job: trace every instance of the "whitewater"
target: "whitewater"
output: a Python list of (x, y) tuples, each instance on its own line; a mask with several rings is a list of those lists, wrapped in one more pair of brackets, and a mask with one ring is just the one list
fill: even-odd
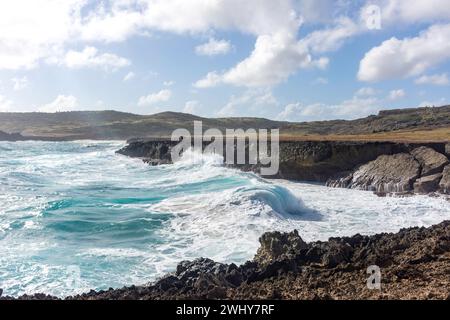
[(65, 296), (88, 291), (148, 283), (175, 269), (179, 261), (205, 257), (225, 263), (241, 263), (253, 257), (258, 247), (258, 238), (266, 231), (290, 231), (296, 228), (305, 241), (326, 240), (330, 237), (387, 232), (396, 232), (403, 227), (431, 225), (450, 218), (450, 205), (445, 199), (426, 196), (398, 197), (380, 197), (365, 191), (329, 188), (319, 185), (280, 180), (265, 180), (252, 173), (246, 173), (222, 166), (222, 159), (216, 156), (199, 156), (189, 152), (177, 164), (152, 167), (139, 160), (115, 154), (125, 142), (74, 141), (69, 142), (0, 142), (0, 286), (6, 295), (17, 296), (26, 293), (42, 292), (59, 296)]

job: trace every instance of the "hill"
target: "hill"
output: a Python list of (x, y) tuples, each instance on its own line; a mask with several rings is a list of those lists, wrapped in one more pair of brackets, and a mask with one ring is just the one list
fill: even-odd
[[(434, 107), (381, 111), (379, 114), (355, 120), (342, 120), (303, 122), (298, 123), (277, 121), (261, 118), (242, 117), (226, 118), (205, 118), (189, 114), (173, 112), (165, 112), (152, 115), (142, 115), (113, 111), (82, 111), (51, 113), (0, 113), (0, 131), (5, 132), (0, 136), (0, 140), (9, 140), (3, 137), (18, 133), (25, 139), (63, 140), (86, 139), (118, 139), (122, 140), (139, 137), (144, 138), (165, 138), (170, 137), (172, 131), (178, 128), (192, 129), (194, 120), (203, 121), (203, 129), (216, 128), (223, 130), (230, 128), (265, 128), (269, 129), (278, 128), (284, 140), (403, 140), (450, 141), (450, 106)], [(11, 137), (20, 137), (15, 134)]]

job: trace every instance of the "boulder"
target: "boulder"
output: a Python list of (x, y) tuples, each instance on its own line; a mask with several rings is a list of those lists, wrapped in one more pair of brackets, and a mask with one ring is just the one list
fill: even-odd
[(443, 169), (449, 162), (448, 158), (444, 155), (435, 151), (431, 148), (422, 146), (415, 149), (410, 152), (416, 159), (420, 164), (422, 168), (421, 176), (433, 175), (437, 173), (441, 173)]
[(299, 235), (297, 229), (292, 232), (288, 233), (272, 232), (268, 232), (264, 234), (260, 237), (259, 241), (261, 245), (256, 254), (254, 261), (261, 265), (266, 265), (276, 260), (291, 259), (300, 253), (300, 250), (305, 249), (309, 246), (305, 243)]
[(445, 167), (442, 174), (442, 178), (439, 184), (439, 189), (442, 193), (449, 194), (450, 194), (450, 165), (449, 165)]
[(433, 175), (425, 176), (417, 180), (414, 184), (414, 192), (417, 193), (422, 194), (426, 194), (434, 192), (438, 190), (439, 184), (442, 178), (442, 173), (438, 173)]
[(383, 155), (378, 157), (377, 159), (359, 167), (353, 174), (353, 179), (349, 186), (350, 188), (374, 191), (378, 193), (402, 193), (412, 191), (413, 183), (420, 175), (420, 165), (416, 159), (410, 154), (402, 153), (391, 155)]
[(450, 157), (450, 143), (447, 143), (445, 146), (445, 152), (448, 157)]

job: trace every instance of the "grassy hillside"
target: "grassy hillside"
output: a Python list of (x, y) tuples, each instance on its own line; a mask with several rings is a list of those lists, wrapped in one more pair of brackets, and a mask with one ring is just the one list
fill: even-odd
[(0, 130), (9, 133), (20, 133), (24, 136), (33, 138), (60, 139), (126, 139), (138, 137), (169, 137), (173, 130), (180, 128), (192, 129), (194, 119), (203, 122), (204, 129), (216, 128), (223, 130), (227, 128), (265, 128), (270, 129), (279, 127), (283, 139), (320, 140), (384, 140), (407, 141), (450, 141), (450, 106), (443, 107), (406, 109), (383, 111), (375, 116), (349, 121), (340, 120), (307, 122), (297, 123), (276, 121), (260, 118), (204, 118), (184, 113), (166, 112), (153, 115), (138, 115), (114, 111), (86, 111), (51, 113), (0, 113)]

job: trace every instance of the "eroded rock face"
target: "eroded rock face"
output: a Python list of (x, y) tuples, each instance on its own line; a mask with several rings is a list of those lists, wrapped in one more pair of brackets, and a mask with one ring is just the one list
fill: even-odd
[(445, 167), (442, 174), (442, 178), (439, 184), (439, 188), (440, 192), (447, 194), (450, 194), (450, 165), (449, 165)]
[(352, 180), (349, 186), (350, 188), (374, 191), (378, 193), (400, 193), (412, 191), (413, 187), (413, 182), (420, 176), (420, 165), (411, 154), (404, 153), (401, 153), (393, 155), (384, 155), (377, 158), (377, 159), (359, 167), (359, 169), (354, 172)]
[(422, 178), (424, 176), (433, 175), (442, 172), (443, 169), (449, 162), (448, 158), (444, 155), (430, 148), (422, 146), (411, 151), (411, 154), (414, 156), (421, 166), (422, 169), (421, 174)]
[(414, 184), (414, 192), (420, 194), (426, 194), (434, 192), (438, 190), (439, 184), (442, 178), (442, 173), (437, 173), (439, 174), (430, 175), (417, 179)]
[(297, 230), (293, 230), (295, 231), (289, 233), (271, 232), (266, 233), (261, 236), (259, 240), (261, 245), (257, 252), (254, 260), (261, 265), (265, 265), (274, 261), (282, 259), (291, 258), (296, 255), (299, 254), (300, 250), (307, 248), (307, 245), (298, 234)]

